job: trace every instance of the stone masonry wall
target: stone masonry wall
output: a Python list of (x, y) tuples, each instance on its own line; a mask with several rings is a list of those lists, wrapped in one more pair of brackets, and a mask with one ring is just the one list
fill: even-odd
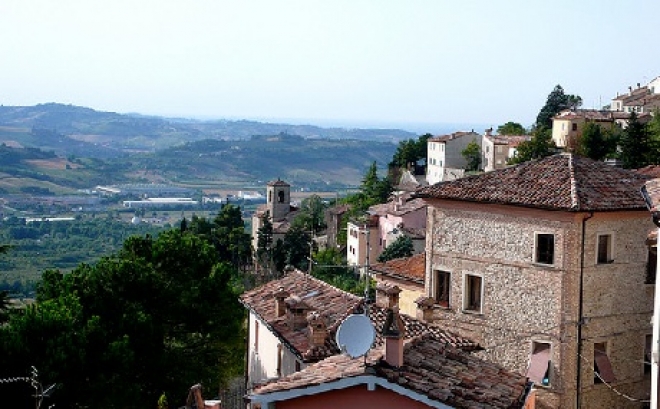
[[(577, 370), (580, 358), (582, 408), (599, 407), (639, 407), (639, 403), (624, 399), (604, 385), (593, 385), (593, 342), (607, 342), (617, 382), (613, 385), (629, 392), (635, 397), (643, 397), (648, 390), (642, 364), (645, 333), (650, 333), (652, 294), (644, 283), (646, 258), (645, 236), (653, 226), (647, 212), (623, 212), (591, 215), (585, 213), (554, 212), (506, 206), (437, 201), (428, 210), (426, 295), (433, 296), (435, 270), (451, 272), (450, 308), (436, 306), (433, 320), (447, 329), (472, 338), (486, 348), (480, 355), (524, 374), (528, 365), (533, 341), (551, 343), (551, 387), (538, 390), (538, 407), (575, 407)], [(464, 274), (473, 274), (482, 277), (484, 287), (481, 313), (462, 311)], [(555, 235), (555, 260), (552, 266), (534, 263), (535, 233), (551, 233)], [(596, 264), (596, 243), (598, 233), (612, 233), (614, 262), (608, 264)], [(581, 270), (583, 274), (583, 305), (582, 352), (579, 356), (577, 343)], [(585, 232), (583, 244), (582, 230), (585, 217)], [(604, 402), (616, 402), (612, 406)]]

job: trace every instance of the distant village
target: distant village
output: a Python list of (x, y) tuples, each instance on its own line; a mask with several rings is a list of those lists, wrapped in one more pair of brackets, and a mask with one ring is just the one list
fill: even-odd
[[(636, 170), (623, 169), (614, 161), (598, 161), (578, 156), (565, 148), (587, 123), (626, 129), (632, 112), (642, 121), (648, 121), (660, 106), (660, 77), (616, 96), (607, 110), (566, 109), (553, 117), (552, 139), (561, 153), (511, 166), (517, 147), (531, 135), (495, 135), (492, 130), (461, 132), (428, 138), (426, 167), (418, 175), (414, 168), (404, 172), (388, 202), (371, 206), (365, 215), (347, 220), (349, 205), (331, 207), (326, 213), (327, 232), (316, 240), (318, 246), (340, 248), (350, 266), (375, 281), (375, 300), (346, 293), (297, 269), (241, 295), (241, 302), (249, 313), (246, 376), (248, 406), (254, 408), (351, 407), (450, 408), (650, 408), (653, 334), (652, 322), (657, 260), (657, 228), (651, 202), (660, 196), (653, 178), (660, 177), (660, 167), (651, 166)], [(278, 179), (267, 184), (266, 202), (252, 218), (252, 234), (255, 241), (265, 213), (269, 215), (276, 241), (285, 234), (298, 210), (290, 201), (291, 185)], [(385, 249), (403, 235), (412, 241), (412, 256), (376, 262)], [(481, 172), (467, 174), (464, 150), (473, 141), (481, 147)], [(337, 239), (344, 222), (348, 227), (345, 247)], [(645, 199), (642, 188), (651, 192)]]

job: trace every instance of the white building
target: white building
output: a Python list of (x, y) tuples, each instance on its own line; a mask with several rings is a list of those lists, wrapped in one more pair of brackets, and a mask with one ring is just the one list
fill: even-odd
[(480, 146), (482, 145), (482, 136), (474, 131), (469, 132), (457, 132), (447, 135), (429, 138), (427, 144), (427, 180), (429, 184), (433, 184), (447, 180), (453, 180), (462, 177), (467, 164), (467, 160), (463, 157), (462, 152), (470, 143), (474, 141)]

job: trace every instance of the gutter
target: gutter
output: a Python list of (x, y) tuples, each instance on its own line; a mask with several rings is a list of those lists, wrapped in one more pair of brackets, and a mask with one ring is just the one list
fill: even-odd
[(581, 390), (582, 350), (583, 345), (582, 340), (583, 311), (584, 295), (584, 281), (585, 247), (585, 242), (586, 222), (594, 216), (594, 212), (592, 210), (588, 215), (582, 219), (580, 268), (579, 287), (579, 301), (577, 327), (577, 339), (578, 343), (577, 348), (578, 352), (577, 361), (576, 384), (576, 408), (581, 409)]

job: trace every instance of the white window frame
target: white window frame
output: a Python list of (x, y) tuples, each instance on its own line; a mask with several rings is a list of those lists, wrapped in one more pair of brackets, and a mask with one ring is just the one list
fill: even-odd
[[(485, 282), (483, 274), (476, 273), (464, 272), (462, 276), (462, 310), (464, 313), (479, 314), (483, 314), (484, 300), (484, 294)], [(469, 298), (468, 289), (468, 276), (478, 277), (481, 281), (479, 309), (477, 310), (468, 308), (468, 296)]]
[[(615, 237), (614, 232), (610, 231), (605, 231), (603, 232), (598, 232), (596, 238), (595, 259), (595, 263), (601, 265), (606, 264), (610, 264), (615, 260), (614, 253), (615, 248), (614, 243)], [(608, 260), (604, 261), (599, 260), (600, 247), (600, 243), (601, 237), (605, 236), (609, 236), (608, 250), (607, 251)]]
[[(548, 266), (555, 266), (557, 263), (557, 250), (556, 252), (557, 244), (557, 235), (553, 232), (542, 231), (534, 232), (534, 245), (532, 257), (534, 264)], [(553, 250), (552, 263), (550, 264), (543, 262), (539, 261), (538, 254), (538, 250), (539, 236), (543, 235), (553, 235)]]

